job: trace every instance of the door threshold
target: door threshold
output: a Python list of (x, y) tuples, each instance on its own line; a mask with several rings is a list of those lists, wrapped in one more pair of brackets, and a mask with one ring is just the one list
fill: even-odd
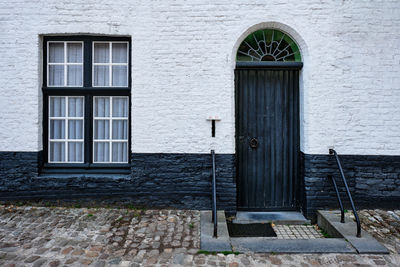
[(236, 214), (236, 218), (231, 222), (238, 224), (266, 223), (283, 224), (289, 224), (293, 225), (300, 224), (311, 224), (310, 220), (306, 219), (301, 212), (295, 211), (284, 211), (262, 212), (256, 212), (238, 211)]

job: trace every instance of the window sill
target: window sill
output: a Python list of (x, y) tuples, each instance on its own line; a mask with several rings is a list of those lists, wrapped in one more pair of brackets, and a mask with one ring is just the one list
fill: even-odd
[(129, 163), (101, 164), (79, 164), (71, 163), (73, 164), (59, 163), (45, 163), (41, 170), (41, 174), (130, 174), (131, 170), (130, 169), (131, 167)]

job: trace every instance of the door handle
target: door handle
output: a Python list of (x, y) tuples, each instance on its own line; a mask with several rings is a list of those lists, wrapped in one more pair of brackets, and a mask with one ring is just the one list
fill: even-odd
[(252, 138), (250, 141), (250, 147), (254, 149), (257, 148), (258, 144), (258, 140), (256, 138)]

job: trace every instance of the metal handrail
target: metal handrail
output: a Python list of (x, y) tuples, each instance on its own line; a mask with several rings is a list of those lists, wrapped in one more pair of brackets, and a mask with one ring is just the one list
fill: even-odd
[[(346, 192), (350, 201), (351, 206), (356, 220), (357, 226), (357, 237), (361, 237), (361, 226), (359, 218), (353, 201), (351, 194), (349, 190), (345, 176), (341, 165), (339, 157), (337, 153), (334, 149), (329, 149), (329, 153), (330, 155), (334, 155), (336, 161), (343, 181), (344, 187), (345, 185)], [(339, 192), (338, 194), (337, 186), (335, 186), (336, 192), (337, 190), (338, 199), (340, 199)], [(342, 215), (343, 217), (343, 221), (341, 222), (344, 222), (344, 209)], [(334, 181), (334, 179), (331, 180)], [(336, 184), (336, 182), (333, 183)]]
[(217, 238), (217, 222), (218, 220), (217, 215), (216, 196), (216, 174), (215, 155), (215, 151), (213, 150), (211, 150), (212, 160), (212, 167), (213, 171), (212, 182), (212, 198), (213, 202), (212, 213), (212, 221), (214, 225), (214, 230), (213, 237), (216, 238)]
[(333, 176), (332, 175), (328, 175), (328, 177), (332, 182), (335, 189), (335, 190), (337, 197), (341, 212), (341, 223), (345, 223), (344, 209), (341, 199), (336, 182)]

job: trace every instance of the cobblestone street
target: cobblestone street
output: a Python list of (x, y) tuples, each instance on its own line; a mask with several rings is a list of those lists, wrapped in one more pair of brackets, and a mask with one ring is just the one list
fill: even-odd
[(200, 266), (269, 266), (273, 265), (292, 266), (400, 266), (400, 211), (362, 210), (360, 214), (364, 229), (371, 233), (390, 250), (390, 255), (302, 254), (249, 254), (209, 255), (199, 252), (200, 247), (199, 232), (200, 213), (196, 211), (178, 210), (152, 210), (89, 208), (39, 207), (24, 206), (20, 207), (2, 205), (0, 209), (0, 266), (92, 266), (177, 266), (181, 265)]

